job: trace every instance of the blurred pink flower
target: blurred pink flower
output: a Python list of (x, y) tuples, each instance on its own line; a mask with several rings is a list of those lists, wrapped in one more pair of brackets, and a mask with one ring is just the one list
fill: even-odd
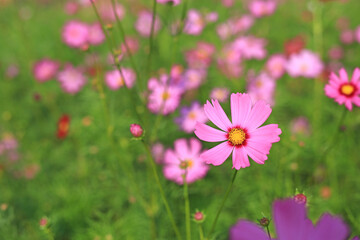
[[(131, 54), (132, 55), (136, 53), (138, 51), (139, 47), (139, 42), (137, 38), (129, 37), (125, 37), (125, 41), (128, 47)], [(123, 54), (127, 54), (127, 49), (124, 43), (122, 43), (121, 46), (121, 51)]]
[(266, 120), (272, 111), (269, 104), (264, 101), (257, 101), (253, 106), (249, 94), (233, 93), (231, 96), (231, 109), (232, 123), (230, 121), (217, 100), (212, 100), (212, 104), (208, 101), (204, 106), (204, 110), (206, 115), (220, 130), (215, 129), (202, 123), (197, 123), (195, 129), (196, 136), (203, 141), (214, 142), (225, 141), (200, 155), (207, 164), (220, 165), (232, 154), (233, 168), (238, 169), (251, 166), (248, 157), (249, 155), (256, 163), (263, 164), (267, 159), (272, 143), (280, 141), (279, 135), (281, 134), (281, 129), (279, 129), (277, 124), (271, 124), (260, 127)]
[(286, 59), (284, 55), (280, 54), (275, 54), (271, 56), (270, 57), (266, 64), (266, 69), (270, 76), (276, 79), (280, 78), (285, 72), (285, 68), (287, 60)]
[(220, 70), (223, 74), (229, 78), (239, 78), (242, 72), (242, 64), (241, 66), (242, 60), (242, 55), (241, 53), (234, 44), (230, 43), (230, 44), (225, 45), (223, 49), (221, 51), (219, 56), (217, 60), (217, 64)]
[(116, 90), (124, 86), (124, 81), (128, 88), (132, 88), (134, 84), (136, 79), (136, 75), (134, 71), (132, 69), (128, 68), (121, 68), (123, 76), (126, 79), (123, 79), (119, 71), (119, 70), (108, 71), (105, 75), (105, 81), (107, 86), (112, 90)]
[(78, 68), (76, 68), (70, 64), (67, 64), (62, 71), (58, 72), (57, 79), (61, 84), (62, 89), (66, 92), (72, 94), (74, 94), (80, 91), (85, 84), (87, 80), (83, 73), (83, 71)]
[(160, 75), (160, 79), (153, 78), (149, 79), (148, 84), (148, 88), (151, 93), (149, 94), (147, 107), (151, 112), (156, 113), (160, 113), (164, 115), (174, 112), (180, 103), (182, 92), (183, 94), (183, 89), (177, 86), (169, 84), (169, 77), (165, 74), (161, 76)]
[(164, 151), (165, 153), (164, 145), (160, 143), (156, 143), (152, 146), (151, 151), (153, 156), (156, 163), (158, 164), (162, 164), (164, 159)]
[[(152, 12), (146, 11), (141, 11), (138, 16), (138, 18), (135, 24), (135, 28), (139, 33), (141, 36), (145, 37), (149, 37), (151, 32), (152, 18)], [(154, 30), (154, 34), (155, 34), (159, 31), (161, 27), (161, 23), (159, 17), (157, 16), (155, 17)]]
[(12, 79), (16, 77), (19, 73), (19, 68), (17, 64), (11, 64), (7, 67), (6, 72), (6, 74), (5, 74), (7, 78)]
[(200, 12), (194, 9), (190, 9), (187, 14), (187, 17), (185, 21), (184, 31), (186, 34), (193, 35), (198, 35), (202, 33), (203, 29), (205, 26), (205, 22)]
[[(113, 9), (112, 4), (110, 4), (110, 0), (109, 2), (105, 2), (101, 4), (99, 8), (99, 12), (104, 21), (108, 22), (112, 22), (116, 21), (116, 17)], [(125, 14), (125, 9), (122, 4), (116, 3), (115, 4), (115, 11), (120, 21), (121, 20), (124, 18)]]
[(355, 39), (354, 33), (353, 31), (348, 29), (349, 30), (345, 30), (340, 33), (340, 39), (342, 43), (347, 44), (352, 44), (354, 41), (354, 37)]
[(212, 90), (210, 94), (210, 98), (213, 99), (218, 100), (220, 102), (224, 102), (228, 99), (230, 91), (226, 88), (215, 88), (213, 89)]
[(89, 31), (87, 24), (77, 21), (73, 20), (68, 22), (67, 22), (63, 28), (62, 33), (62, 38), (64, 43), (71, 47), (78, 48), (82, 47), (87, 44)]
[(339, 46), (335, 46), (331, 48), (328, 52), (329, 57), (333, 60), (338, 60), (342, 58), (343, 58), (344, 54), (343, 48)]
[(67, 1), (65, 4), (65, 5), (64, 9), (66, 14), (71, 15), (73, 15), (77, 13), (79, 9), (79, 4), (77, 2), (71, 1)]
[(250, 12), (256, 17), (260, 18), (260, 17), (272, 15), (274, 12), (276, 8), (276, 2), (273, 0), (254, 0), (250, 2), (249, 7)]
[(263, 72), (256, 77), (250, 80), (247, 86), (247, 89), (248, 93), (253, 101), (263, 100), (271, 105), (274, 105), (274, 94), (276, 85), (275, 80), (274, 78), (270, 77), (267, 73)]
[(244, 36), (237, 38), (234, 43), (234, 47), (238, 49), (242, 54), (242, 56), (246, 59), (261, 59), (265, 58), (267, 53), (265, 47), (266, 43), (266, 39), (257, 38), (253, 36)]
[(59, 63), (56, 61), (54, 61), (46, 58), (36, 62), (33, 67), (33, 71), (34, 77), (37, 81), (42, 82), (48, 81), (49, 80), (55, 76), (57, 72), (59, 67)]
[(180, 129), (187, 133), (191, 133), (195, 130), (195, 126), (197, 122), (204, 123), (208, 120), (206, 116), (205, 115), (203, 108), (198, 102), (194, 102), (188, 107), (182, 107), (180, 111), (180, 117), (176, 118), (175, 121), (180, 127)]
[(207, 23), (212, 23), (217, 21), (219, 16), (218, 17), (218, 13), (216, 12), (211, 12), (209, 13), (205, 16), (205, 19)]
[(310, 134), (310, 124), (307, 118), (305, 117), (296, 117), (298, 118), (294, 118), (291, 122), (291, 133), (296, 135), (301, 134), (299, 135), (304, 135), (309, 136)]
[(89, 26), (88, 43), (92, 45), (98, 45), (104, 42), (105, 38), (105, 36), (102, 29), (100, 24), (99, 23), (95, 23), (95, 24)]
[(204, 42), (198, 42), (196, 48), (194, 49), (188, 50), (185, 54), (186, 61), (189, 67), (190, 66), (194, 69), (202, 68), (206, 68), (210, 66), (212, 60), (212, 56), (215, 52), (215, 48), (212, 44)]
[(183, 82), (184, 80), (184, 86), (186, 90), (196, 89), (202, 84), (205, 79), (206, 73), (204, 70), (196, 69), (187, 69), (184, 73), (182, 79)]
[(226, 7), (230, 7), (233, 6), (234, 2), (234, 0), (221, 0), (222, 4)]
[(171, 3), (175, 6), (181, 3), (181, 0), (157, 0), (158, 3), (163, 4)]
[(201, 145), (200, 141), (192, 137), (188, 142), (186, 139), (177, 139), (174, 143), (174, 150), (168, 148), (165, 153), (164, 164), (163, 172), (165, 177), (169, 180), (173, 181), (180, 185), (184, 183), (183, 175), (185, 179), (188, 184), (195, 182), (197, 180), (204, 178), (210, 168), (203, 161), (200, 156), (201, 152)]
[(319, 76), (322, 72), (324, 68), (324, 65), (318, 55), (308, 50), (302, 50), (300, 53), (291, 55), (286, 65), (286, 68), (289, 75), (293, 77), (298, 77), (302, 76), (308, 78), (315, 78)]
[(349, 81), (348, 75), (346, 71), (342, 68), (339, 72), (339, 77), (335, 73), (331, 73), (330, 77), (329, 82), (324, 88), (326, 96), (335, 100), (339, 105), (345, 104), (346, 108), (351, 111), (352, 109), (352, 104), (355, 104), (356, 106), (360, 106), (360, 96), (359, 98), (360, 90), (360, 69), (356, 68), (353, 73), (351, 80)]

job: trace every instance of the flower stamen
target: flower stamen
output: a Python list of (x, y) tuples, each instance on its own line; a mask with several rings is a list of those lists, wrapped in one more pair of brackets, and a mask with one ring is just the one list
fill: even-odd
[(340, 89), (341, 94), (348, 96), (350, 96), (354, 94), (355, 90), (355, 86), (353, 84), (349, 83), (345, 84), (343, 84)]
[(228, 141), (232, 144), (230, 145), (237, 146), (242, 145), (243, 143), (246, 139), (246, 134), (243, 129), (239, 128), (233, 128), (229, 131), (228, 136)]

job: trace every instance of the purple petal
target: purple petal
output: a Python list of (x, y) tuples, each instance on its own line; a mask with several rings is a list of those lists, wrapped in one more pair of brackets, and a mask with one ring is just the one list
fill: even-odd
[(240, 220), (240, 221), (230, 229), (230, 240), (269, 240), (269, 238), (262, 228), (257, 225), (254, 223), (244, 220)]
[(331, 216), (330, 214), (326, 213), (322, 215), (322, 216), (311, 233), (309, 240), (342, 240), (346, 239), (349, 235), (349, 231), (348, 227), (340, 217)]

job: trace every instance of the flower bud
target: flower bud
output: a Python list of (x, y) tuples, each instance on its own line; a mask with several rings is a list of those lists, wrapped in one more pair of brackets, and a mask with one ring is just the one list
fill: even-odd
[(45, 227), (46, 227), (48, 223), (48, 219), (46, 217), (42, 217), (39, 222), (40, 227), (44, 228)]
[(204, 213), (198, 210), (196, 210), (196, 211), (193, 215), (193, 220), (197, 223), (202, 223), (205, 219), (206, 215), (205, 217)]
[(264, 217), (260, 219), (259, 222), (261, 226), (266, 227), (270, 224), (270, 220), (268, 218)]
[(299, 203), (300, 204), (305, 204), (307, 202), (307, 198), (304, 194), (300, 193), (298, 195), (297, 193), (294, 197), (295, 202)]
[(130, 131), (132, 135), (136, 138), (142, 137), (143, 136), (143, 132), (144, 132), (142, 127), (138, 124), (131, 124), (130, 127)]

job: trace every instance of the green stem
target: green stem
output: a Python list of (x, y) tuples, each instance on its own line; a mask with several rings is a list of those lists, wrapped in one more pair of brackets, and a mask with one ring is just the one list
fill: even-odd
[(214, 230), (218, 219), (221, 212), (224, 206), (225, 202), (226, 201), (231, 190), (236, 177), (238, 172), (238, 170), (235, 170), (231, 181), (226, 192), (224, 197), (221, 203), (220, 208), (219, 208), (213, 223), (209, 232), (207, 236), (207, 239), (210, 239), (210, 237)]
[(202, 224), (198, 224), (199, 234), (199, 236), (200, 240), (204, 240), (204, 235), (203, 231)]
[(151, 153), (151, 151), (149, 146), (143, 139), (142, 142), (146, 150), (149, 160), (150, 161), (154, 176), (159, 189), (162, 200), (164, 204), (169, 218), (172, 225), (174, 231), (178, 240), (181, 240), (182, 238), (179, 231), (174, 219), (172, 212), (170, 208), (166, 197), (162, 186), (156, 169), (156, 165)]
[(151, 30), (149, 38), (149, 53), (147, 62), (147, 66), (146, 70), (147, 76), (149, 76), (151, 67), (151, 57), (153, 50), (153, 44), (154, 32), (156, 16), (157, 8), (157, 0), (154, 0), (153, 3), (152, 15)]
[(186, 233), (186, 238), (187, 240), (191, 240), (191, 232), (190, 215), (190, 207), (188, 191), (188, 185), (186, 180), (187, 170), (186, 172), (183, 176), (183, 180), (184, 194), (184, 199), (185, 211), (185, 215)]
[(269, 240), (271, 240), (271, 234), (270, 236), (269, 226), (266, 226), (267, 231), (269, 238)]

